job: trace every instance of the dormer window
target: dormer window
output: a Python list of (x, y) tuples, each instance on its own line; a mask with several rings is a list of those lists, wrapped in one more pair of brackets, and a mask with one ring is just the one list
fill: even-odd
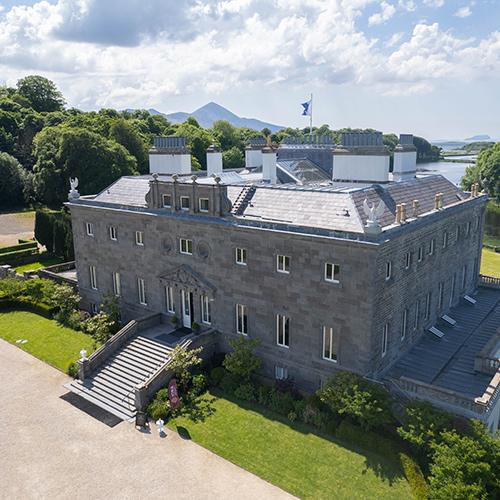
[(180, 199), (181, 210), (185, 210), (186, 211), (190, 210), (190, 198), (187, 196), (181, 196)]
[(164, 208), (171, 208), (172, 204), (171, 203), (171, 195), (169, 194), (163, 194), (162, 197), (162, 204)]
[(207, 198), (200, 198), (199, 201), (199, 211), (202, 212), (209, 212), (209, 199)]

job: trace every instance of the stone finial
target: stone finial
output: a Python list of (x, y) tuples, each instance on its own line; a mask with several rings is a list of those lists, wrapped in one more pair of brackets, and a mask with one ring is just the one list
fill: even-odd
[(173, 182), (175, 183), (177, 182), (179, 177), (178, 174), (173, 174), (172, 177)]
[(407, 209), (406, 211), (407, 204), (405, 203), (401, 203), (401, 223), (405, 223), (407, 218)]
[(158, 173), (153, 173), (152, 176), (154, 181), (157, 182), (158, 178)]
[(413, 212), (412, 214), (414, 218), (417, 218), (419, 215), (419, 201), (418, 199), (414, 199), (412, 203), (412, 208)]
[(70, 201), (78, 199), (80, 195), (76, 188), (78, 187), (79, 182), (77, 177), (73, 178), (69, 179), (70, 186), (70, 190), (68, 194), (68, 200)]
[(221, 178), (220, 177), (216, 175), (215, 177), (214, 175), (214, 180), (217, 185), (219, 185), (221, 181)]
[(191, 179), (194, 185), (196, 182), (198, 177), (196, 176), (198, 175), (193, 175), (192, 174)]
[(434, 210), (438, 210), (439, 208), (439, 193), (437, 193), (435, 194), (434, 203)]
[(397, 203), (396, 208), (395, 223), (398, 224), (402, 223), (401, 222), (401, 205)]
[(443, 194), (441, 191), (439, 194), (438, 192), (439, 198), (439, 204), (438, 208), (441, 209), (443, 208)]

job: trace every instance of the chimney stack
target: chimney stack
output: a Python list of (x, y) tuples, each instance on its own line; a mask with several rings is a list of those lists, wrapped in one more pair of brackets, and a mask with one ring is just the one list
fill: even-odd
[(217, 175), (223, 172), (222, 152), (213, 144), (206, 149), (207, 172), (207, 176), (212, 176), (213, 174)]
[(191, 156), (190, 151), (186, 144), (186, 139), (183, 137), (172, 136), (168, 137), (155, 137), (153, 146), (149, 151), (149, 159), (150, 173), (171, 174), (189, 174), (191, 171)]
[(413, 217), (416, 218), (419, 216), (419, 200), (415, 199), (412, 203), (413, 213)]
[(401, 223), (405, 223), (406, 222), (407, 214), (406, 209), (407, 205), (406, 203), (402, 203), (401, 206)]
[(267, 146), (262, 149), (262, 165), (263, 181), (268, 183), (275, 184), (277, 180), (276, 165), (277, 156), (275, 151), (271, 146)]
[(393, 181), (404, 181), (415, 177), (416, 173), (416, 157), (417, 155), (416, 148), (413, 143), (413, 134), (400, 134), (399, 142), (394, 151), (393, 164)]
[(396, 224), (400, 224), (401, 222), (401, 218), (402, 206), (399, 204), (397, 204), (396, 207), (396, 215), (395, 222)]
[(257, 137), (255, 138), (250, 138), (248, 144), (245, 149), (245, 167), (250, 168), (261, 167), (263, 164), (262, 152), (262, 148), (266, 145), (266, 139), (263, 137)]

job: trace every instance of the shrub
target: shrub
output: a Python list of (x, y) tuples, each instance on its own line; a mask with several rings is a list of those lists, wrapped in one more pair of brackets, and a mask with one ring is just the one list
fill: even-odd
[(192, 381), (192, 368), (201, 364), (202, 360), (199, 355), (203, 349), (202, 347), (195, 349), (184, 349), (178, 344), (172, 351), (169, 367), (177, 380), (180, 391), (186, 393)]
[(264, 406), (268, 406), (270, 403), (270, 399), (272, 391), (271, 387), (264, 385), (262, 385), (258, 387), (257, 394), (257, 399), (258, 403)]
[(216, 387), (220, 385), (221, 381), (224, 376), (226, 372), (226, 370), (221, 366), (217, 366), (210, 371), (210, 383), (211, 385)]
[(205, 375), (201, 374), (198, 374), (193, 376), (192, 380), (192, 384), (191, 388), (189, 392), (190, 396), (190, 398), (195, 398), (199, 396), (204, 392), (206, 388), (206, 384), (207, 384)]
[(413, 497), (417, 500), (426, 500), (428, 497), (428, 486), (426, 481), (419, 466), (411, 457), (404, 453), (400, 453), (399, 456), (404, 473), (412, 491)]
[(348, 415), (357, 422), (366, 430), (384, 425), (392, 420), (392, 415), (390, 409), (390, 398), (389, 394), (385, 389), (378, 385), (371, 383), (357, 375), (346, 371), (341, 371), (328, 381), (326, 385), (318, 392), (320, 399), (335, 413), (342, 415)]
[(67, 324), (73, 312), (77, 310), (80, 299), (79, 297), (69, 285), (56, 285), (51, 296), (50, 301), (51, 305), (58, 308), (57, 312), (54, 316), (55, 319), (62, 324)]
[(295, 422), (297, 419), (297, 413), (293, 410), (288, 413), (287, 417), (290, 422)]
[[(83, 331), (92, 336), (95, 345), (102, 345), (113, 336), (112, 329), (113, 323), (105, 312), (101, 311), (80, 324)], [(75, 312), (71, 312), (66, 319), (66, 324), (69, 324), (71, 319), (75, 318)]]
[(269, 405), (270, 409), (285, 416), (294, 410), (294, 404), (295, 400), (290, 393), (283, 393), (273, 389), (271, 392), (269, 400)]
[(159, 390), (156, 394), (152, 402), (148, 405), (147, 412), (153, 420), (164, 419), (162, 420), (167, 420), (171, 417), (172, 412), (169, 401), (168, 393), (168, 389), (164, 388)]
[(46, 247), (47, 251), (62, 257), (67, 260), (73, 260), (74, 256), (72, 233), (71, 222), (71, 218), (65, 210), (57, 211), (42, 209), (37, 209), (35, 216), (35, 237), (38, 242)]
[(70, 376), (74, 378), (78, 378), (79, 364), (75, 362), (71, 362), (73, 363), (70, 363), (67, 369), (67, 374)]
[(223, 364), (227, 371), (238, 377), (244, 381), (249, 381), (251, 377), (259, 368), (261, 364), (261, 360), (253, 353), (253, 348), (259, 345), (259, 341), (256, 339), (248, 339), (241, 337), (242, 338), (231, 339), (230, 344), (233, 349), (233, 351), (225, 356)]
[(220, 386), (221, 390), (229, 394), (233, 394), (236, 389), (239, 385), (240, 384), (240, 380), (237, 376), (232, 373), (228, 372), (226, 372), (220, 383)]
[(254, 386), (250, 383), (246, 383), (240, 385), (235, 389), (234, 394), (239, 399), (246, 401), (256, 401), (256, 391)]

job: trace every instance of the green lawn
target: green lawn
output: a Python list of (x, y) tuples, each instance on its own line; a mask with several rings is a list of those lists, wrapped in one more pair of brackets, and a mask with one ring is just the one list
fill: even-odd
[[(22, 311), (12, 311), (8, 312), (0, 312), (0, 337), (10, 342), (60, 370), (66, 371), (70, 363), (77, 360), (81, 349), (86, 349), (89, 354), (93, 351), (93, 340), (89, 335), (61, 326), (55, 321), (30, 312)], [(15, 344), (20, 338), (29, 341), (24, 344)]]
[(482, 252), (481, 267), (481, 274), (492, 276), (500, 277), (500, 253), (497, 253), (492, 250), (487, 248), (483, 248)]
[(15, 269), (17, 273), (21, 274), (26, 271), (35, 270), (64, 262), (63, 258), (52, 256), (44, 256), (42, 253), (37, 261), (30, 263), (18, 266)]
[(384, 456), (360, 450), (354, 446), (343, 445), (338, 441), (317, 435), (306, 425), (289, 422), (264, 409), (251, 405), (247, 408), (218, 396), (213, 404), (214, 412), (203, 421), (194, 422), (184, 417), (173, 420), (169, 424), (183, 435), (188, 434), (196, 442), (215, 453), (287, 491), (301, 498), (344, 498), (349, 499), (376, 498), (412, 499), (409, 485), (404, 476), (397, 456)]

